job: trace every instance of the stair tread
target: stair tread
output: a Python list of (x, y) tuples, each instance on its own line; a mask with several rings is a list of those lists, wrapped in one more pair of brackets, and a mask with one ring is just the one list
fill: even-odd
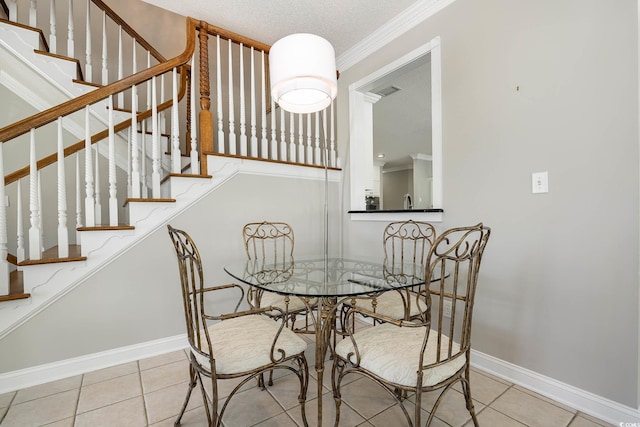
[(33, 50), (38, 54), (69, 61), (76, 63), (76, 69), (78, 80), (84, 80), (80, 62), (78, 59), (65, 56), (64, 55), (56, 54), (50, 52), (37, 49)]
[(107, 225), (98, 225), (89, 227), (89, 226), (78, 227), (77, 230), (80, 231), (99, 231), (122, 230), (131, 230), (135, 229), (135, 226), (130, 225), (126, 225), (122, 224), (124, 225), (113, 226)]
[(6, 24), (12, 25), (20, 28), (36, 32), (39, 34), (40, 41), (42, 42), (44, 47), (45, 47), (46, 51), (49, 51), (49, 47), (43, 32), (41, 29), (23, 24), (11, 21), (4, 19), (0, 19), (0, 22)]
[(15, 270), (10, 273), (9, 294), (0, 296), (0, 302), (5, 301), (9, 301), (28, 298), (30, 297), (30, 293), (24, 293), (24, 288), (23, 275), (22, 271)]
[(65, 262), (82, 261), (87, 260), (86, 256), (81, 256), (81, 249), (80, 245), (69, 245), (69, 256), (61, 259), (58, 255), (58, 245), (43, 251), (41, 259), (37, 260), (27, 259), (17, 264), (20, 266), (33, 265), (57, 263)]
[(169, 176), (171, 177), (175, 177), (194, 178), (199, 178), (208, 179), (212, 178), (212, 175), (198, 174), (194, 174), (174, 173), (170, 173)]
[(176, 202), (176, 199), (170, 198), (127, 198), (125, 202), (125, 204), (132, 202), (145, 202), (143, 203), (149, 202), (153, 203), (154, 202), (159, 203), (163, 202), (165, 203), (167, 202), (172, 203)]
[(82, 80), (77, 79), (73, 79), (73, 82), (76, 83), (90, 86), (94, 87), (99, 88), (103, 87), (103, 85)]

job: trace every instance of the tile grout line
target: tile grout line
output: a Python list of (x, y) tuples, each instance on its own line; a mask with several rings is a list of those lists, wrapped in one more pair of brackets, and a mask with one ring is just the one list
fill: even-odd
[(75, 426), (78, 414), (79, 403), (84, 383), (85, 374), (83, 373), (81, 376), (80, 385), (78, 391), (78, 393), (75, 404), (75, 408), (73, 414), (73, 425)]
[(8, 414), (17, 396), (19, 390), (16, 390), (7, 407), (7, 409), (5, 413), (0, 419), (0, 426)]
[(140, 360), (137, 360), (136, 363), (137, 370), (139, 382), (140, 383), (141, 395), (143, 406), (143, 412), (145, 420), (145, 425), (149, 426), (149, 421), (148, 408), (145, 396), (145, 391), (142, 379), (142, 372), (140, 364)]

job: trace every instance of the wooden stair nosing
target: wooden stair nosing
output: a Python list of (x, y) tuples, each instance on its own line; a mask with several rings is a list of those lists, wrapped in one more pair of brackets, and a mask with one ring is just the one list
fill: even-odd
[(171, 177), (176, 177), (181, 178), (179, 177), (188, 178), (197, 178), (208, 179), (212, 178), (212, 175), (198, 174), (194, 174), (174, 173), (169, 173), (168, 176)]
[(128, 225), (120, 225), (116, 226), (102, 225), (94, 226), (88, 227), (90, 226), (77, 227), (76, 231), (108, 231), (129, 230), (134, 230), (136, 226)]
[(96, 83), (86, 81), (77, 79), (73, 79), (73, 82), (79, 84), (86, 85), (94, 87), (99, 88), (103, 87), (103, 85)]
[(78, 80), (84, 80), (82, 69), (79, 60), (75, 58), (68, 57), (63, 55), (55, 54), (50, 52), (37, 49), (33, 49), (35, 53), (51, 57), (69, 61), (76, 63), (76, 71)]
[(43, 32), (41, 29), (23, 24), (3, 19), (0, 19), (0, 22), (11, 25), (21, 28), (33, 31), (39, 33), (39, 37), (43, 45), (43, 46), (47, 52), (50, 50), (47, 42)]
[(177, 199), (169, 198), (127, 198), (124, 205), (126, 206), (128, 203), (132, 202), (153, 203), (175, 203)]
[(18, 263), (18, 266), (49, 264), (80, 261), (85, 261), (87, 257), (81, 255), (81, 250), (80, 245), (69, 245), (69, 256), (64, 258), (58, 257), (58, 246), (55, 246), (44, 251), (40, 260), (35, 260), (27, 259)]

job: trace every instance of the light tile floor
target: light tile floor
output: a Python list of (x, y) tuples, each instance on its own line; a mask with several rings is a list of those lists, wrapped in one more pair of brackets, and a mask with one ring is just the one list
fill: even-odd
[[(182, 404), (187, 387), (188, 361), (186, 351), (179, 351), (77, 376), (0, 395), (0, 424), (4, 427), (48, 426), (52, 427), (85, 426), (95, 427), (106, 426), (172, 426)], [(604, 422), (545, 398), (530, 391), (474, 369), (471, 380), (473, 397), (480, 424), (484, 427), (520, 427), (525, 426), (556, 427), (589, 427), (610, 426)], [(223, 421), (225, 427), (294, 427), (302, 425), (296, 390), (298, 380), (291, 374), (277, 374), (273, 386), (261, 391), (253, 380), (231, 400)], [(364, 378), (354, 379), (343, 387), (343, 401), (340, 426), (386, 427), (407, 425), (396, 402), (369, 380)], [(472, 425), (459, 386), (455, 391), (449, 392), (437, 412), (433, 427)], [(307, 404), (307, 418), (311, 426), (316, 425), (317, 409), (317, 384), (313, 367), (314, 352), (311, 338), (307, 355), (311, 374)], [(204, 409), (201, 397), (196, 388), (182, 421), (183, 426), (206, 426)], [(325, 372), (323, 400), (323, 425), (333, 425), (335, 409), (330, 390), (330, 374)], [(220, 386), (220, 397), (225, 398), (238, 381), (226, 380)], [(429, 408), (435, 399), (433, 395), (425, 395), (423, 399), (423, 408)], [(409, 398), (407, 404), (410, 414), (415, 400)]]

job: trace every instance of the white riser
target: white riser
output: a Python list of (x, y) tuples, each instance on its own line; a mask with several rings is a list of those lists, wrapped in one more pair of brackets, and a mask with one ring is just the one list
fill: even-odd
[(81, 252), (82, 256), (89, 256), (95, 251), (103, 248), (110, 240), (117, 239), (121, 239), (135, 235), (135, 230), (85, 230), (79, 232), (80, 236)]

